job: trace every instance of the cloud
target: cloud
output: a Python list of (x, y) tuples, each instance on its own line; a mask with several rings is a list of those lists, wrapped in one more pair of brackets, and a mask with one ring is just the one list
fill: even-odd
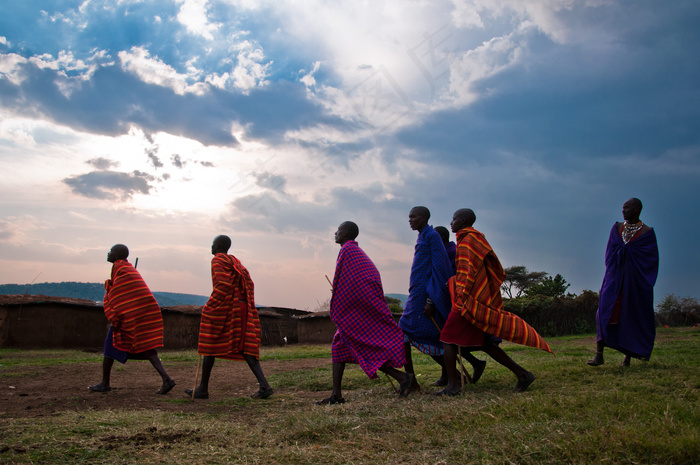
[(102, 157), (98, 157), (88, 160), (86, 163), (90, 165), (99, 170), (107, 170), (119, 166), (119, 162)]
[(280, 175), (275, 175), (268, 172), (262, 173), (255, 173), (256, 183), (259, 187), (273, 190), (281, 193), (284, 192), (284, 188), (286, 183), (286, 178)]
[(173, 165), (174, 166), (179, 169), (182, 169), (186, 164), (186, 162), (182, 160), (181, 156), (178, 154), (173, 154), (171, 157), (171, 161)]
[[(197, 95), (204, 95), (208, 90), (208, 86), (201, 82), (196, 82), (199, 73), (196, 69), (187, 74), (178, 73), (174, 68), (156, 57), (152, 59), (148, 50), (141, 46), (133, 46), (129, 52), (125, 51), (120, 51), (118, 55), (120, 59), (122, 68), (126, 71), (132, 73), (145, 83), (155, 84), (159, 86), (169, 88), (177, 94), (182, 95), (189, 93)], [(191, 84), (190, 85), (190, 81), (195, 81)]]
[(104, 200), (118, 200), (123, 201), (129, 199), (135, 194), (148, 194), (152, 188), (151, 182), (155, 181), (155, 177), (139, 171), (135, 171), (131, 173), (108, 171), (96, 171), (85, 174), (66, 178), (62, 181), (71, 188), (72, 192), (85, 197)]
[(190, 33), (203, 37), (208, 40), (214, 40), (214, 35), (219, 29), (221, 25), (216, 23), (210, 23), (207, 14), (208, 0), (177, 0), (183, 2), (177, 16), (178, 21), (184, 25)]
[(160, 159), (157, 155), (158, 151), (158, 147), (156, 146), (145, 150), (149, 161), (153, 166), (155, 169), (160, 168), (164, 166)]

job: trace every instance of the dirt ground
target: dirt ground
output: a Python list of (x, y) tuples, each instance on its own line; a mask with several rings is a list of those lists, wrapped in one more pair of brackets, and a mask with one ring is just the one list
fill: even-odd
[[(65, 411), (137, 409), (193, 413), (212, 413), (220, 411), (221, 407), (215, 403), (228, 398), (247, 397), (258, 389), (257, 382), (246, 363), (217, 360), (212, 373), (209, 389), (210, 398), (206, 400), (197, 399), (193, 402), (172, 402), (173, 399), (189, 399), (183, 390), (193, 386), (196, 367), (192, 362), (164, 362), (167, 371), (177, 384), (167, 395), (155, 394), (161, 385), (161, 379), (150, 363), (146, 361), (128, 361), (124, 366), (115, 362), (111, 378), (111, 391), (107, 393), (90, 392), (87, 387), (101, 380), (101, 363), (84, 363), (67, 365), (12, 367), (11, 371), (15, 376), (0, 377), (0, 417), (27, 418), (50, 416)], [(330, 359), (303, 359), (288, 361), (262, 361), (261, 365), (266, 376), (298, 370), (311, 369), (330, 365)], [(294, 393), (302, 397), (309, 397), (310, 401), (318, 397), (318, 393)], [(276, 394), (285, 394), (284, 390), (278, 388), (272, 383)]]

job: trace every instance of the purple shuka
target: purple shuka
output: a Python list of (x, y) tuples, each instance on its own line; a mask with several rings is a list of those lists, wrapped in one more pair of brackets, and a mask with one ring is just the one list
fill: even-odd
[(451, 310), (451, 301), (446, 281), (455, 274), (440, 235), (428, 224), (418, 235), (410, 277), (409, 294), (399, 325), (406, 335), (408, 341), (422, 352), (431, 355), (443, 355), (443, 346), (439, 340), (440, 332), (433, 322), (423, 313), (427, 298), (432, 300), (437, 310), (434, 317), (439, 327), (443, 327)]
[[(656, 237), (653, 229), (635, 238), (626, 244), (622, 240), (617, 223), (611, 230), (606, 250), (605, 260), (606, 270), (600, 293), (599, 305), (596, 317), (598, 341), (603, 341), (606, 346), (633, 357), (649, 360), (653, 347), (655, 336), (655, 321), (653, 305), (653, 287), (657, 279), (659, 259)], [(615, 325), (610, 322), (619, 298), (619, 320)]]
[(403, 350), (403, 338), (401, 330), (395, 321), (386, 302), (379, 272), (371, 260), (358, 245), (356, 241), (348, 241), (341, 247), (337, 260), (333, 284), (333, 295), (330, 306), (330, 318), (338, 326), (332, 344), (332, 363), (358, 363), (370, 378), (378, 378), (376, 371), (386, 363), (395, 368), (401, 368), (405, 363), (405, 356)]

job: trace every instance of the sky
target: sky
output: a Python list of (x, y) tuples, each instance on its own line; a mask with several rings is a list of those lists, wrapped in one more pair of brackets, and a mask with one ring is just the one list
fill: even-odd
[(472, 208), (478, 217), (474, 226), (484, 233), (505, 267), (518, 265), (566, 278), (572, 293), (601, 288), (606, 240), (625, 200), (637, 196), (644, 204), (641, 219), (656, 230), (661, 263), (655, 291), (657, 302), (667, 294), (700, 298), (700, 247), (697, 240), (700, 187), (700, 3), (696, 1), (566, 0), (329, 1), (239, 0), (35, 0), (28, 2), (3, 0), (0, 21), (0, 283), (101, 282), (110, 276), (106, 255), (112, 244), (125, 243), (152, 291), (210, 294), (211, 240), (220, 233), (232, 237), (234, 253), (252, 273), (258, 304), (314, 310), (328, 299), (338, 250), (332, 235), (342, 221), (355, 221), (361, 230), (357, 241), (379, 267), (385, 292), (406, 294), (417, 233), (407, 225), (412, 206), (423, 205), (431, 210), (430, 224), (448, 226), (455, 209)]

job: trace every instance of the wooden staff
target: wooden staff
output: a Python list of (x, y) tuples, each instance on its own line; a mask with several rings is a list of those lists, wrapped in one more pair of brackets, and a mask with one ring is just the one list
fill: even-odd
[(396, 393), (399, 393), (399, 389), (396, 388), (393, 381), (390, 376), (385, 373), (384, 374), (389, 381), (392, 387)]
[(331, 287), (331, 293), (333, 290), (333, 285), (328, 276), (326, 275), (324, 275), (326, 279)]
[(197, 381), (200, 369), (200, 368), (202, 357), (203, 356), (199, 355), (198, 358), (197, 368), (196, 371), (193, 388), (192, 390), (191, 401), (194, 401), (196, 388), (197, 386)]
[(138, 257), (136, 257), (134, 264), (134, 268), (136, 269), (138, 265)]
[[(466, 370), (462, 362), (461, 355), (461, 348), (462, 347), (458, 346), (458, 358), (459, 364), (461, 368), (461, 373), (459, 374), (464, 375), (460, 376), (462, 383), (462, 388), (464, 388), (464, 379), (463, 376), (466, 377), (469, 383), (471, 383), (471, 377)], [(440, 333), (442, 331), (433, 316), (431, 314), (430, 318), (433, 323)]]

